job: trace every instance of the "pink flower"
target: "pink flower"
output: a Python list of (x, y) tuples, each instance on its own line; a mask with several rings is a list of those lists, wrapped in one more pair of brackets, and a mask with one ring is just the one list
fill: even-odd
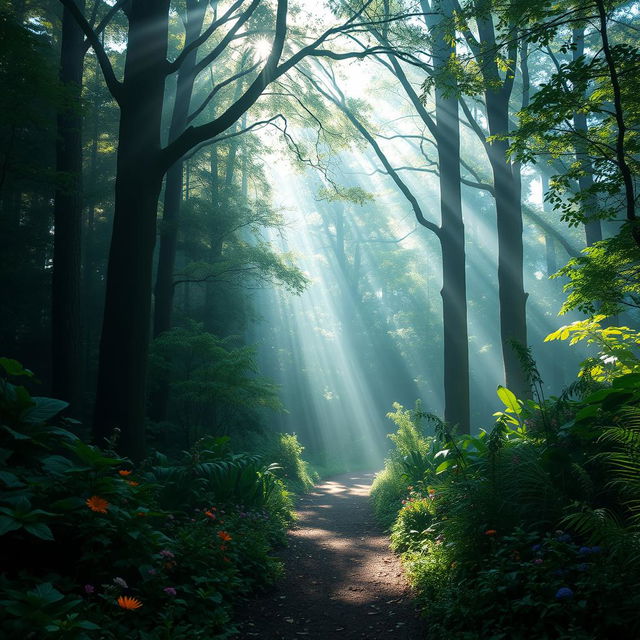
[(166, 587), (162, 590), (166, 593), (171, 596), (176, 596), (177, 594), (177, 592), (175, 588), (171, 587)]
[(92, 594), (95, 592), (95, 588), (93, 585), (89, 584), (85, 584), (84, 587), (84, 592), (87, 594)]
[(164, 549), (159, 552), (159, 555), (165, 558), (174, 558), (175, 556), (171, 551), (167, 549)]

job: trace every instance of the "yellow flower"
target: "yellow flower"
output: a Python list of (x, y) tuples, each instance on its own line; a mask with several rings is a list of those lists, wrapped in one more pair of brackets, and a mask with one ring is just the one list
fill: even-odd
[(86, 500), (86, 504), (92, 511), (100, 513), (107, 513), (109, 505), (108, 501), (98, 496), (94, 495)]
[(137, 599), (132, 597), (126, 596), (120, 596), (117, 600), (118, 605), (122, 608), (128, 610), (134, 610), (139, 608), (143, 606), (141, 602)]

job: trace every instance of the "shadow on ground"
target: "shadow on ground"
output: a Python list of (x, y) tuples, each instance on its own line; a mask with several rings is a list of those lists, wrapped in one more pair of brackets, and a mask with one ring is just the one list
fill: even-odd
[(285, 577), (274, 591), (263, 597), (245, 603), (240, 613), (240, 639), (289, 640), (311, 637), (315, 640), (350, 639), (382, 640), (388, 638), (403, 640), (420, 640), (423, 635), (398, 559), (388, 548), (388, 540), (375, 521), (367, 498), (374, 473), (352, 473), (333, 478), (316, 487), (314, 491), (301, 498), (297, 506), (298, 519), (296, 528), (289, 533), (289, 546), (280, 555), (285, 564)]

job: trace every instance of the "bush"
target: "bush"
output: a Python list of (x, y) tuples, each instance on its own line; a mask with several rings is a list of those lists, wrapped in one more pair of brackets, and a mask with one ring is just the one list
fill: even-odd
[(138, 467), (114, 453), (89, 445), (52, 420), (67, 404), (56, 400), (32, 397), (25, 386), (10, 383), (8, 377), (32, 378), (32, 374), (14, 361), (0, 358), (0, 443), (0, 531), (3, 574), (0, 583), (0, 636), (13, 637), (61, 638), (75, 640), (129, 638), (144, 640), (167, 638), (224, 638), (234, 629), (230, 622), (230, 610), (237, 596), (272, 583), (280, 573), (280, 563), (269, 555), (274, 545), (281, 543), (292, 516), (290, 496), (273, 465), (267, 465), (257, 456), (231, 453), (228, 438), (203, 438), (175, 461), (157, 453)]

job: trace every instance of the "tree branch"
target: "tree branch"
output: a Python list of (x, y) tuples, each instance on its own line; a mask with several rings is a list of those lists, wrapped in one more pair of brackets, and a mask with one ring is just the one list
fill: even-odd
[(113, 68), (104, 48), (100, 42), (96, 33), (92, 28), (82, 13), (78, 8), (74, 0), (60, 0), (64, 7), (69, 11), (84, 33), (95, 52), (108, 88), (114, 99), (120, 104), (122, 96), (122, 83), (117, 80)]

